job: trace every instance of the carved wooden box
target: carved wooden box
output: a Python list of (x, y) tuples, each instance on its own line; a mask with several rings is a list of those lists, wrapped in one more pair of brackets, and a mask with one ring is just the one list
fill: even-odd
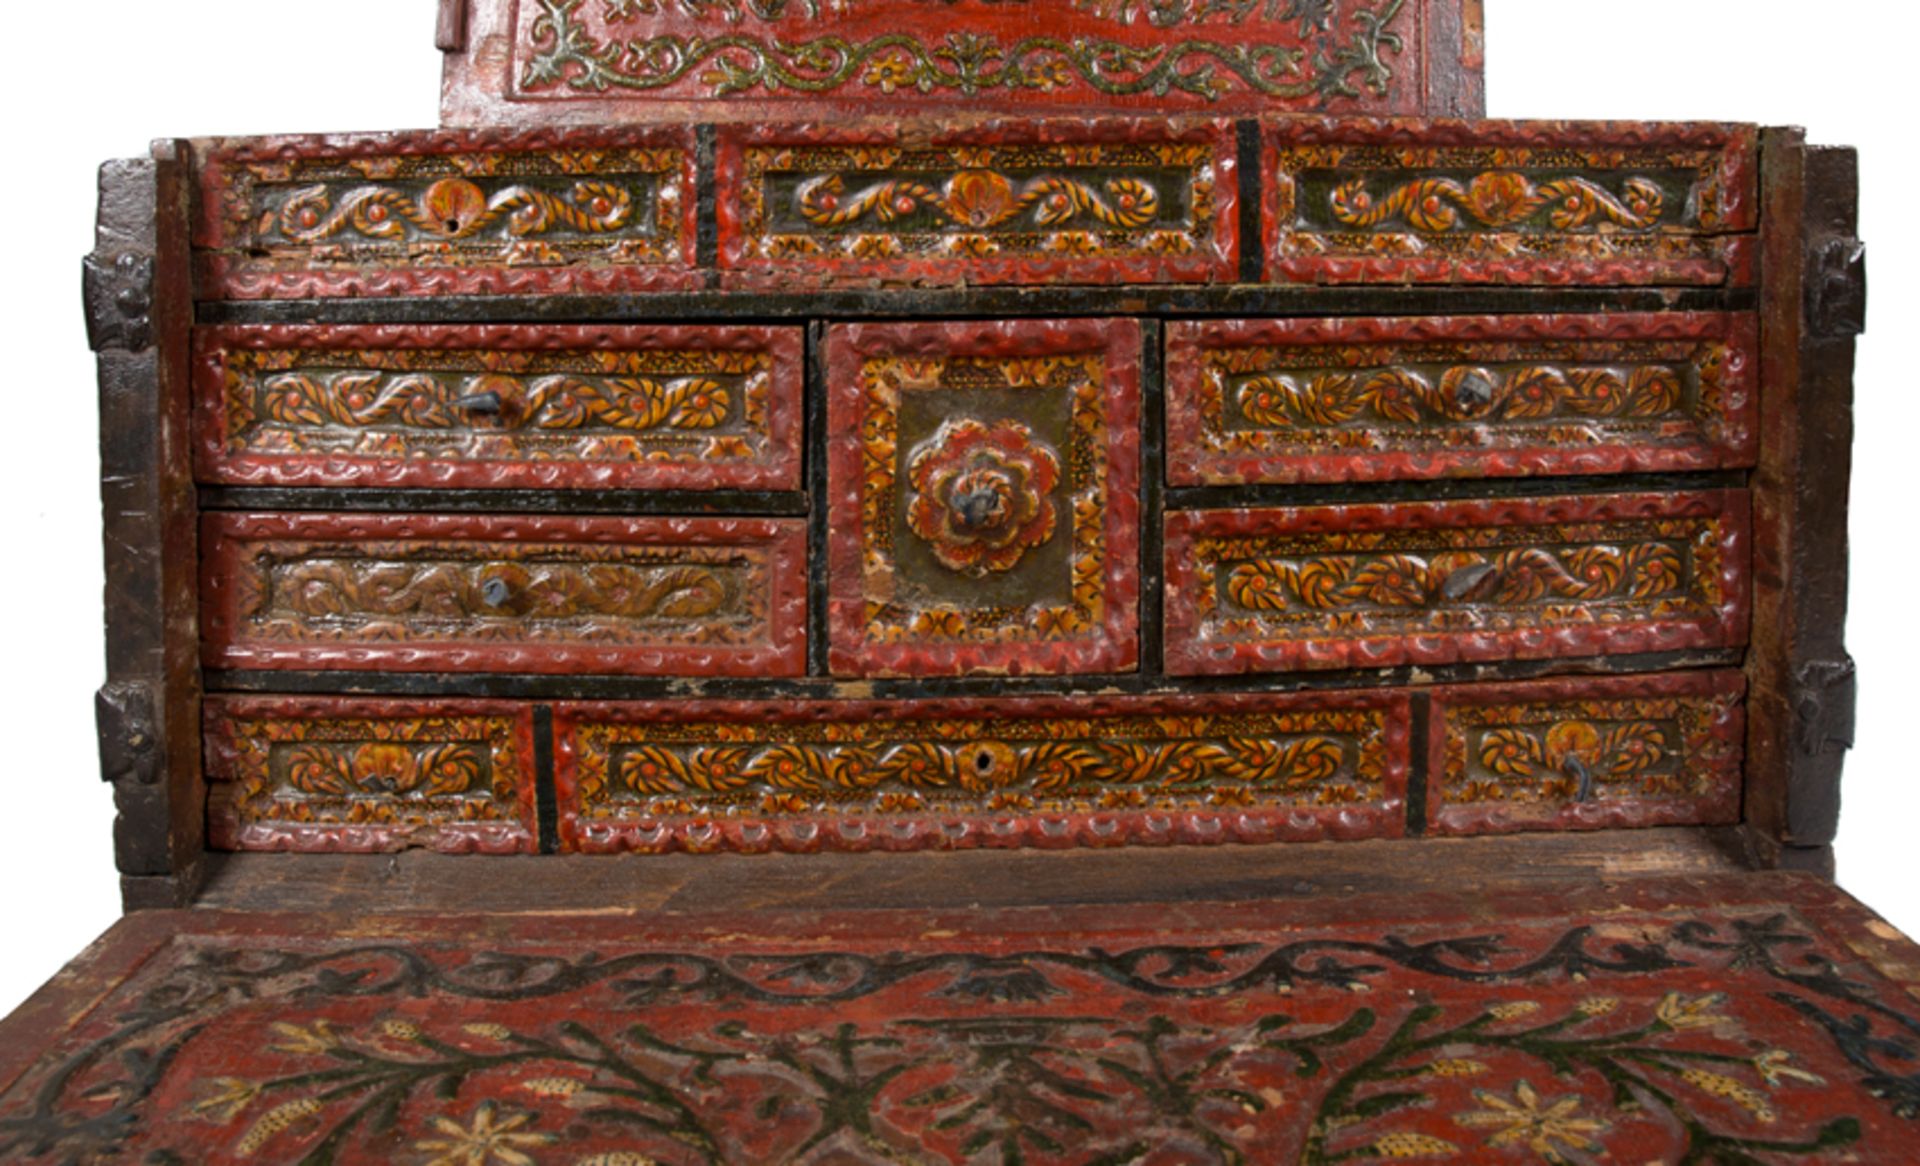
[(181, 141), (107, 170), (88, 304), (102, 371), (112, 645), (100, 725), (129, 905), (182, 909), (128, 921), (0, 1035), (0, 1157), (69, 1162), (1215, 1162), (1492, 1161), (1905, 1162), (1915, 1131), (1913, 947), (1825, 884), (1852, 673), (1840, 639), (1849, 364), (1859, 313), (1851, 155), (1745, 125), (1486, 122), (1478, 115), (1478, 4), (1458, 0), (1154, 3), (1030, 0), (526, 0), (443, 7), (447, 124), (431, 133)]

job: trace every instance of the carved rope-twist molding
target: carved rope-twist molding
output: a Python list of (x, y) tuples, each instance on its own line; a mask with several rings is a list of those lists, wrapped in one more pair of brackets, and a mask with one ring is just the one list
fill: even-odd
[(1159, 195), (1147, 181), (1124, 177), (1109, 179), (1105, 185), (1112, 206), (1085, 183), (1055, 175), (1031, 180), (1016, 190), (1009, 178), (990, 171), (962, 171), (940, 191), (915, 180), (894, 180), (874, 185), (843, 201), (844, 178), (836, 174), (813, 180), (801, 188), (798, 207), (803, 218), (815, 226), (832, 228), (850, 224), (870, 214), (885, 223), (929, 205), (960, 226), (982, 229), (998, 226), (1037, 206), (1034, 219), (1043, 227), (1059, 226), (1083, 214), (1112, 227), (1137, 228), (1152, 222), (1159, 209)]
[(432, 375), (350, 371), (327, 377), (301, 372), (278, 374), (266, 379), (263, 404), (266, 417), (285, 425), (364, 427), (396, 423), (419, 429), (448, 429), (472, 424), (473, 418), (462, 413), (457, 400), (474, 392), (493, 392), (507, 405), (487, 420), (487, 428), (565, 430), (582, 428), (591, 421), (615, 430), (644, 431), (663, 427), (681, 430), (715, 429), (726, 420), (733, 399), (726, 385), (707, 377), (688, 377), (669, 380), (635, 377), (591, 381), (561, 374), (526, 383), (519, 378), (487, 373), (456, 387)]
[[(508, 186), (487, 196), (465, 180), (453, 179), (437, 183), (421, 199), (389, 186), (365, 186), (346, 191), (335, 206), (333, 188), (319, 184), (293, 193), (277, 215), (280, 233), (298, 243), (316, 244), (348, 230), (371, 239), (404, 239), (406, 222), (431, 236), (453, 240), (470, 238), (506, 215), (509, 234), (518, 237), (540, 235), (559, 226), (590, 234), (608, 233), (626, 227), (632, 220), (634, 202), (629, 191), (615, 183), (592, 181), (577, 182), (568, 193), (570, 202), (545, 191), (521, 185)], [(435, 211), (435, 191), (450, 183), (452, 210)]]
[(1648, 541), (1626, 547), (1588, 546), (1565, 550), (1519, 548), (1490, 557), (1477, 552), (1448, 552), (1427, 558), (1403, 554), (1328, 556), (1301, 561), (1268, 557), (1234, 565), (1225, 578), (1226, 591), (1240, 607), (1254, 611), (1280, 612), (1295, 604), (1323, 611), (1366, 605), (1383, 608), (1420, 609), (1481, 603), (1512, 605), (1552, 600), (1592, 602), (1623, 597), (1644, 601), (1678, 592), (1684, 584), (1683, 556), (1672, 544)]
[(1448, 367), (1437, 379), (1405, 367), (1317, 373), (1304, 382), (1293, 374), (1260, 374), (1241, 383), (1235, 396), (1244, 417), (1261, 426), (1292, 427), (1304, 423), (1324, 427), (1340, 426), (1366, 413), (1380, 420), (1417, 425), (1430, 418), (1442, 421), (1503, 420), (1539, 420), (1565, 413), (1590, 417), (1661, 417), (1679, 410), (1683, 402), (1682, 373), (1669, 366), (1614, 367), (1531, 365), (1498, 373), (1473, 364)]
[(1459, 225), (1461, 210), (1482, 228), (1499, 229), (1523, 225), (1550, 206), (1548, 221), (1555, 230), (1570, 231), (1605, 223), (1636, 230), (1655, 227), (1664, 211), (1665, 197), (1656, 182), (1642, 177), (1627, 177), (1619, 197), (1585, 177), (1558, 179), (1535, 185), (1531, 179), (1514, 171), (1481, 173), (1465, 184), (1450, 178), (1424, 178), (1402, 184), (1382, 197), (1375, 197), (1364, 178), (1341, 183), (1329, 198), (1333, 215), (1341, 225), (1368, 229), (1401, 217), (1416, 231), (1441, 234)]

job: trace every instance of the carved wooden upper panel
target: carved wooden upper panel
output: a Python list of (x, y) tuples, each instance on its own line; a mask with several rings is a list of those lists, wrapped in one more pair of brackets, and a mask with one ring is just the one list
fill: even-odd
[(882, 108), (892, 115), (967, 112), (1347, 112), (1478, 115), (1482, 102), (1479, 4), (1468, 0), (519, 0), (472, 0), (463, 37), (450, 47), (443, 93), (443, 120), (450, 125), (843, 117)]

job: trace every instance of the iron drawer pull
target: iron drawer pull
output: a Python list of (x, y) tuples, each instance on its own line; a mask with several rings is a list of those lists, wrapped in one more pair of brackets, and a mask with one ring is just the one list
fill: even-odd
[(503, 403), (501, 395), (496, 391), (489, 390), (461, 396), (452, 402), (455, 406), (471, 412), (491, 415), (500, 413)]

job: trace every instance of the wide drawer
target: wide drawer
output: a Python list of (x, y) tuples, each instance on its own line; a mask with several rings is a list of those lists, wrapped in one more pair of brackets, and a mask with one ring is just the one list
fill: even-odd
[(1739, 646), (1745, 642), (1749, 607), (1749, 505), (1744, 491), (1727, 491), (1175, 512), (1166, 517), (1165, 667), (1174, 675), (1325, 669), (1639, 653)]
[(535, 752), (530, 707), (507, 702), (358, 700), (341, 698), (209, 697), (204, 705), (205, 772), (209, 785), (209, 844), (218, 849), (346, 852), (399, 850), (416, 847), (454, 853), (531, 853), (537, 849)]
[(1400, 836), (1404, 830), (1409, 734), (1408, 697), (1395, 693), (1334, 693), (1297, 696), (872, 701), (692, 702), (557, 706), (554, 717), (562, 847), (587, 851), (894, 849), (1242, 842)]
[(1170, 485), (1193, 486), (1697, 470), (1750, 466), (1757, 453), (1758, 324), (1746, 315), (1674, 313), (1577, 316), (1437, 317), (1402, 319), (1300, 319), (1173, 322), (1167, 330), (1167, 466)]
[(805, 526), (800, 520), (729, 518), (589, 518), (211, 513), (201, 522), (203, 660), (207, 667), (742, 676), (796, 676), (805, 670)]
[(516, 487), (798, 490), (804, 342), (799, 328), (514, 326), (442, 327), (392, 325), (376, 327), (258, 326), (196, 330), (196, 474), (201, 480), (229, 484), (442, 486), (478, 489)]

